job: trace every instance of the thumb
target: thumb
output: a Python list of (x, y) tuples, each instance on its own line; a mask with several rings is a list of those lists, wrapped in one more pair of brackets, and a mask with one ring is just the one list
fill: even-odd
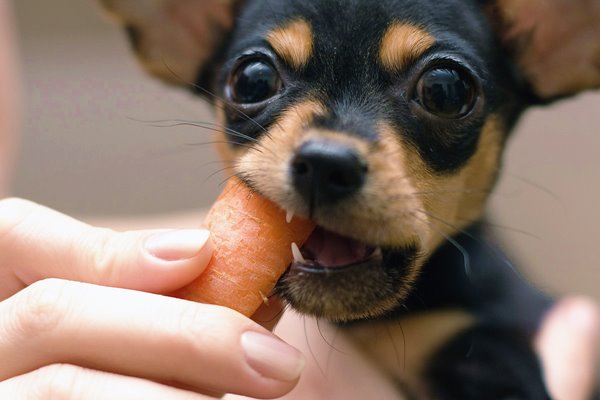
[(21, 199), (7, 199), (0, 201), (0, 277), (9, 276), (0, 280), (0, 297), (6, 297), (36, 281), (48, 278), (56, 278), (158, 293), (167, 293), (185, 285), (201, 274), (212, 256), (212, 248), (207, 230), (152, 230), (120, 232), (94, 227), (40, 205)]

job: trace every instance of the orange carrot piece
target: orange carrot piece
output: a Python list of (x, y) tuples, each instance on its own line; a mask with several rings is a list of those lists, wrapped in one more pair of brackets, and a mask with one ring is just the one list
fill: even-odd
[(224, 190), (207, 215), (206, 226), (211, 232), (211, 237), (214, 247), (214, 254), (207, 268), (197, 280), (173, 294), (178, 297), (190, 300), (229, 307), (247, 316), (252, 316), (267, 299), (277, 281), (293, 260), (291, 246), (294, 241), (300, 248), (315, 227), (312, 222), (296, 217), (290, 223), (286, 223), (286, 213), (279, 206), (252, 191), (249, 187), (237, 178), (232, 178), (228, 182)]

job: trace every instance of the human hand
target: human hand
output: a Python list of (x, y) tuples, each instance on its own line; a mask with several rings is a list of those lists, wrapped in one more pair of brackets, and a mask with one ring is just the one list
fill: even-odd
[(558, 302), (550, 311), (545, 319), (535, 344), (541, 359), (549, 392), (554, 400), (589, 400), (597, 388), (598, 372), (597, 358), (600, 341), (600, 314), (596, 305), (588, 299), (577, 297), (568, 297)]
[(0, 388), (0, 398), (131, 399), (206, 399), (210, 393), (234, 392), (257, 398), (281, 396), (293, 388), (301, 372), (303, 361), (298, 351), (285, 344), (261, 326), (231, 310), (142, 292), (168, 293), (184, 285), (201, 273), (212, 254), (207, 232), (201, 230), (116, 232), (90, 226), (38, 205), (22, 200), (0, 200), (0, 301)]

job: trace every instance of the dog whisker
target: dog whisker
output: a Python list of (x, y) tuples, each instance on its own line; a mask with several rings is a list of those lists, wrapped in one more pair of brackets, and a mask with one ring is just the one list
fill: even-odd
[[(523, 279), (522, 275), (515, 267), (510, 261), (509, 259), (501, 254), (498, 249), (490, 245), (487, 241), (475, 236), (469, 232), (450, 223), (430, 213), (423, 210), (416, 210), (416, 212), (420, 212), (434, 219), (456, 231), (475, 241), (481, 245), (485, 248), (487, 248), (490, 253), (510, 269), (515, 275), (521, 279)], [(451, 243), (454, 242), (458, 244), (456, 240), (447, 236), (451, 239)], [(534, 288), (535, 292), (541, 293), (540, 289)]]
[(338, 328), (335, 329), (334, 339), (330, 342), (325, 336), (321, 329), (320, 323), (321, 319), (317, 317), (316, 321), (317, 327), (321, 336), (325, 343), (329, 346), (334, 350), (342, 354), (347, 355), (348, 355), (348, 353), (338, 348), (334, 345), (336, 339), (338, 335)]
[[(238, 176), (238, 174), (234, 173), (227, 176), (219, 182), (219, 187), (223, 187), (230, 179), (236, 176)], [(243, 182), (241, 181), (236, 184), (239, 185), (243, 184)]]
[(509, 177), (527, 185), (550, 197), (552, 199), (556, 201), (563, 209), (565, 212), (567, 209), (567, 207), (563, 200), (559, 195), (548, 188), (540, 184), (535, 182), (530, 179), (510, 171), (503, 171), (503, 175)]
[(273, 151), (260, 143), (257, 139), (239, 132), (230, 128), (224, 128), (217, 124), (207, 124), (189, 121), (178, 121), (174, 120), (172, 123), (160, 125), (151, 125), (151, 126), (163, 128), (170, 127), (188, 126), (201, 128), (213, 132), (226, 132), (231, 136), (251, 142), (252, 144), (234, 141), (223, 142), (223, 143), (243, 147), (252, 148), (251, 146), (258, 149), (262, 152), (262, 150), (267, 150), (276, 157), (276, 155)]
[[(527, 232), (482, 220), (489, 196), (511, 196), (491, 189), (497, 182), (508, 137), (527, 107), (541, 105), (600, 85), (590, 66), (596, 61), (593, 35), (581, 40), (581, 52), (560, 43), (560, 32), (546, 40), (530, 41), (528, 26), (539, 28), (540, 36), (552, 31), (557, 20), (573, 38), (588, 30), (600, 14), (589, 8), (582, 18), (562, 5), (522, 9), (519, 0), (450, 3), (442, 7), (431, 1), (390, 0), (376, 3), (365, 0), (347, 2), (286, 0), (197, 2), (158, 0), (145, 5), (131, 0), (102, 0), (126, 31), (135, 53), (149, 72), (208, 101), (218, 113), (219, 123), (182, 119), (155, 121), (150, 126), (197, 134), (186, 147), (217, 146), (226, 163), (208, 168), (206, 181), (216, 176), (233, 177), (285, 210), (313, 220), (314, 229), (300, 248), (292, 246), (294, 261), (274, 290), (287, 304), (259, 318), (265, 319), (292, 306), (303, 314), (295, 322), (303, 324), (309, 366), (327, 379), (338, 364), (336, 342), (341, 331), (359, 343), (341, 341), (337, 344), (354, 356), (352, 344), (357, 344), (376, 372), (382, 372), (403, 398), (489, 398), (491, 394), (540, 393), (521, 397), (543, 398), (546, 393), (533, 348), (520, 352), (521, 343), (503, 332), (533, 334), (530, 324), (543, 317), (537, 303), (546, 303), (536, 288), (521, 290), (520, 275), (503, 252), (487, 237), (484, 225), (536, 237)], [(560, 55), (560, 50), (578, 60), (578, 73), (568, 74), (571, 65), (530, 57), (545, 51)], [(558, 195), (525, 177), (504, 173), (555, 199), (566, 209)], [(350, 323), (330, 326), (309, 315)], [(433, 311), (431, 320), (411, 319), (410, 313), (428, 314)], [(204, 142), (213, 131), (217, 140)], [(349, 397), (368, 397), (357, 391)]]
[(223, 103), (215, 103), (216, 106), (225, 111), (223, 104), (225, 104), (248, 121), (252, 123), (265, 133), (268, 130), (260, 124), (255, 120), (241, 110), (236, 106), (230, 102), (222, 98), (211, 91), (195, 83), (188, 82), (179, 76), (167, 63), (163, 61), (165, 68), (175, 77), (181, 82), (185, 84), (185, 85), (210, 97)]
[[(277, 155), (270, 149), (264, 146), (256, 139), (233, 129), (224, 127), (218, 124), (209, 122), (202, 122), (182, 120), (158, 120), (152, 121), (129, 118), (135, 121), (149, 124), (149, 126), (160, 128), (167, 128), (184, 126), (197, 127), (212, 132), (225, 132), (234, 137), (236, 137), (253, 143), (255, 149), (260, 148), (260, 153), (264, 150), (268, 150), (275, 156)], [(245, 147), (252, 148), (248, 143), (233, 141), (224, 141), (220, 142), (214, 142), (216, 145), (220, 143)]]
[[(227, 171), (234, 170), (234, 167), (230, 166), (226, 166), (224, 167), (219, 169), (215, 171), (210, 174), (204, 179), (203, 184), (204, 184), (209, 181), (209, 180), (215, 176), (223, 173)], [(236, 175), (234, 173), (233, 175), (229, 175), (229, 176), (226, 180), (226, 181)], [(220, 183), (223, 184), (224, 184), (224, 182)]]
[(385, 327), (390, 341), (394, 350), (396, 360), (399, 371), (406, 371), (406, 339), (405, 334), (400, 321), (397, 321), (398, 325), (400, 329), (402, 336), (403, 347), (402, 350), (402, 357), (400, 354), (400, 350), (396, 342), (389, 326), (387, 324)]
[[(498, 224), (494, 222), (485, 219), (478, 221), (481, 225), (495, 229), (497, 229), (515, 233), (519, 234), (541, 241), (542, 239), (541, 237), (532, 233), (522, 229), (504, 225)], [(455, 216), (457, 221), (470, 222), (470, 220), (463, 218), (459, 216)]]
[(414, 192), (410, 194), (417, 196), (442, 195), (454, 194), (465, 195), (463, 194), (472, 195), (479, 195), (483, 197), (487, 197), (491, 193), (491, 189), (487, 190), (475, 189), (460, 189), (456, 190), (437, 190)]
[(487, 192), (479, 189), (461, 189), (459, 190), (440, 190), (423, 192), (401, 193), (390, 196), (388, 200), (392, 201), (410, 199), (427, 199), (446, 204), (454, 204), (455, 200), (445, 198), (454, 195), (458, 197), (479, 198), (483, 200), (488, 197), (496, 197), (504, 195), (500, 192), (496, 191), (491, 191)]
[[(186, 146), (194, 147), (198, 147), (210, 145), (226, 144), (232, 144), (232, 142), (231, 141), (219, 140), (214, 140), (216, 141), (197, 142), (185, 143)], [(249, 151), (255, 151), (259, 153), (263, 153), (262, 149), (258, 147), (245, 143), (239, 143), (233, 142), (235, 145), (249, 149)]]
[(416, 218), (427, 224), (430, 228), (443, 237), (448, 242), (454, 246), (463, 256), (463, 264), (466, 277), (470, 277), (472, 272), (471, 267), (471, 263), (470, 256), (467, 250), (455, 239), (451, 235), (444, 233), (442, 229), (437, 226), (431, 221), (425, 218), (417, 216), (416, 212), (422, 213), (431, 217), (437, 220), (426, 212), (422, 210), (414, 210), (417, 211), (412, 215)]
[(303, 320), (303, 326), (305, 338), (305, 342), (307, 346), (307, 348), (318, 369), (324, 378), (328, 377), (326, 373), (323, 369), (313, 349), (308, 332), (307, 323), (307, 317), (308, 316), (304, 315), (302, 316)]
[(250, 136), (244, 134), (231, 128), (224, 127), (219, 124), (215, 123), (207, 122), (189, 121), (185, 120), (167, 120), (163, 121), (159, 121), (159, 123), (163, 123), (166, 125), (152, 125), (158, 127), (170, 127), (187, 126), (198, 127), (215, 132), (219, 132), (223, 131), (228, 133), (236, 137), (242, 138), (250, 142), (259, 143), (257, 139)]

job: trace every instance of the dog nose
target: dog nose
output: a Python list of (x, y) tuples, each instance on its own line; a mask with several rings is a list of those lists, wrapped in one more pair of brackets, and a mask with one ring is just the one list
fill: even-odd
[(294, 187), (301, 196), (310, 204), (331, 204), (359, 191), (365, 182), (367, 171), (367, 166), (355, 149), (343, 144), (321, 140), (312, 140), (303, 144), (297, 151), (291, 163), (291, 173)]

